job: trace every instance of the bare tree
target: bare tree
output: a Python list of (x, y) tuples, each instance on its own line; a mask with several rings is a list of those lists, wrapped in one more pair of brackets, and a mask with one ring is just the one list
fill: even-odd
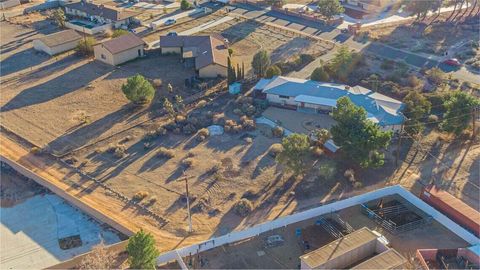
[(115, 261), (115, 257), (113, 253), (109, 251), (102, 241), (102, 242), (94, 247), (90, 253), (83, 258), (79, 265), (79, 269), (112, 269)]

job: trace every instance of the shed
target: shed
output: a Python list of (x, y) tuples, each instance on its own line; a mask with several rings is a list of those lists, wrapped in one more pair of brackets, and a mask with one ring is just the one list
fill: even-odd
[(436, 187), (435, 185), (430, 185), (425, 187), (419, 197), (426, 202), (463, 227), (474, 234), (478, 237), (480, 236), (480, 213), (460, 200), (449, 193)]
[(33, 45), (34, 49), (38, 51), (42, 51), (52, 56), (66, 51), (74, 49), (82, 38), (75, 30), (66, 30), (58, 32), (33, 40)]
[(137, 58), (144, 56), (144, 48), (146, 44), (143, 40), (132, 33), (126, 34), (96, 45), (94, 47), (94, 51), (95, 59), (111, 65), (118, 65)]
[(229, 85), (229, 92), (230, 94), (234, 94), (235, 95), (240, 93), (241, 91), (241, 83), (236, 82)]

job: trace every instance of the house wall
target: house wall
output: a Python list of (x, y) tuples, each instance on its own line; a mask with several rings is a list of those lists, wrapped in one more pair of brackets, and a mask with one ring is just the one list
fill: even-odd
[(227, 75), (227, 69), (226, 67), (215, 64), (211, 64), (207, 66), (200, 69), (199, 70), (199, 77), (202, 78), (215, 78), (219, 76), (224, 77), (228, 76)]
[(95, 27), (90, 29), (88, 28), (82, 27), (78, 25), (69, 22), (65, 22), (65, 26), (68, 28), (75, 30), (79, 32), (83, 32), (83, 33), (91, 35), (95, 35), (96, 34), (112, 28), (112, 25), (110, 24), (106, 24)]
[(90, 15), (85, 12), (78, 10), (65, 7), (65, 13), (70, 15), (82, 17), (87, 19), (90, 20), (96, 19), (99, 23), (111, 24), (111, 26), (115, 28), (119, 28), (122, 26), (127, 26), (130, 22), (130, 18), (118, 21), (113, 21), (109, 19), (100, 16), (94, 15)]
[(101, 44), (94, 46), (94, 51), (95, 59), (108, 64), (113, 65), (118, 65), (137, 58), (138, 56), (138, 50), (141, 50), (141, 56), (144, 56), (144, 46), (142, 45), (136, 47), (116, 54), (115, 55), (111, 54), (108, 50), (106, 50), (102, 44)]
[(6, 0), (8, 1), (0, 2), (0, 9), (6, 9), (12, 7), (17, 6), (21, 4), (19, 0)]
[(165, 48), (161, 48), (161, 53), (164, 54), (181, 54), (181, 47), (163, 47)]
[(297, 106), (297, 103), (294, 99), (294, 97), (285, 98), (281, 98), (279, 95), (271, 94), (267, 94), (267, 99), (270, 103), (274, 103), (282, 105), (288, 105)]
[(53, 47), (49, 47), (39, 40), (34, 40), (33, 42), (33, 46), (35, 50), (42, 51), (52, 56), (66, 51), (74, 49), (77, 46), (80, 39)]

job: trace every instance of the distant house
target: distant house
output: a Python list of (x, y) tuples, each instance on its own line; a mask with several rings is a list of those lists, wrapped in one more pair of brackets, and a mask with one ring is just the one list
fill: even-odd
[(38, 51), (42, 51), (50, 55), (54, 55), (70, 50), (74, 49), (82, 38), (76, 31), (72, 30), (66, 30), (58, 32), (33, 40), (33, 45), (34, 49)]
[(185, 66), (193, 66), (197, 72), (197, 75), (201, 78), (214, 78), (219, 76), (226, 77), (227, 75), (228, 48), (222, 36), (218, 35), (209, 35), (207, 36), (164, 36), (160, 37), (160, 48), (162, 54), (180, 54), (185, 61)]
[(336, 105), (337, 101), (340, 97), (347, 96), (356, 105), (362, 107), (366, 110), (368, 119), (378, 124), (385, 130), (400, 131), (404, 118), (401, 112), (405, 105), (400, 101), (370, 90), (360, 86), (351, 87), (346, 85), (319, 82), (301, 79), (277, 76), (270, 79), (263, 79), (258, 82), (254, 88), (254, 95), (259, 98), (264, 98), (274, 105), (297, 110), (298, 111), (309, 113), (330, 113)]
[(118, 9), (111, 6), (105, 5), (99, 5), (87, 2), (83, 0), (82, 1), (66, 5), (65, 7), (65, 11), (67, 15), (85, 19), (86, 20), (102, 25), (107, 24), (114, 28), (127, 27), (139, 13), (131, 11)]
[(400, 2), (402, 1), (396, 0), (340, 0), (340, 1), (345, 8), (345, 9), (350, 10), (356, 11), (367, 14), (372, 13), (378, 13), (395, 4)]
[(119, 65), (128, 61), (144, 56), (144, 49), (146, 44), (143, 40), (132, 33), (127, 33), (129, 34), (122, 35), (116, 38), (98, 44), (94, 46), (94, 53), (95, 59), (111, 65)]

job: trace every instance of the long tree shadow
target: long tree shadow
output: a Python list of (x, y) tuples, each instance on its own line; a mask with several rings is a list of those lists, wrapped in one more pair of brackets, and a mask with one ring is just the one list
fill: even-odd
[[(42, 63), (46, 61), (51, 58), (47, 54), (41, 53), (31, 48), (25, 50), (17, 52), (7, 57), (0, 62), (0, 75), (5, 76), (28, 68)], [(7, 53), (2, 50), (2, 54)]]
[(54, 79), (49, 81), (24, 90), (17, 95), (1, 108), (1, 111), (8, 111), (22, 108), (37, 104), (43, 103), (70, 93), (86, 85), (90, 82), (114, 69), (98, 65), (93, 61), (72, 70)]

